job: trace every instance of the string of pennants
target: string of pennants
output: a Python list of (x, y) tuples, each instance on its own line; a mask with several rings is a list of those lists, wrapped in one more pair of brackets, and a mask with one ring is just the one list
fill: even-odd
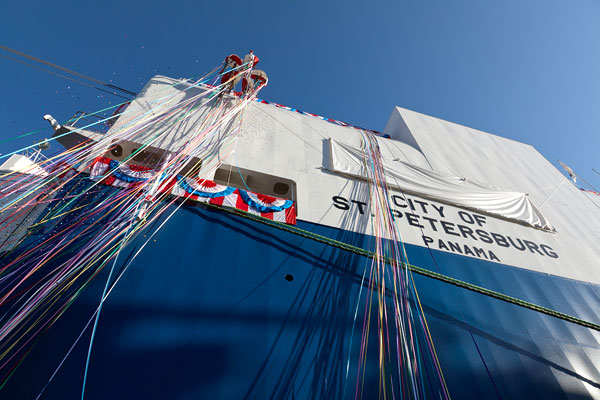
[[(337, 120), (312, 113), (303, 111), (298, 109), (276, 103), (258, 98), (253, 99), (260, 103), (270, 105), (289, 111), (298, 113), (303, 115), (315, 117), (327, 122), (335, 124), (339, 126), (348, 127), (364, 131), (386, 138), (390, 138), (389, 134), (384, 134), (381, 132), (374, 130), (368, 129), (350, 124), (343, 121)], [(229, 93), (235, 96), (242, 96), (242, 92), (236, 91)], [(211, 87), (215, 86), (205, 84), (202, 86)]]
[[(294, 201), (274, 197), (218, 184), (209, 180), (177, 176), (164, 178), (157, 192), (163, 194), (169, 194), (192, 201), (233, 208), (279, 222), (296, 225), (296, 214)], [(94, 179), (101, 179), (101, 183), (111, 186), (132, 189), (141, 185), (157, 174), (155, 170), (139, 166), (123, 164), (105, 157), (97, 157), (90, 167), (90, 176)]]
[(350, 124), (345, 122), (322, 116), (313, 113), (307, 112), (301, 110), (286, 106), (273, 102), (256, 98), (255, 101), (264, 104), (272, 105), (279, 108), (309, 116), (315, 117), (327, 122), (329, 122), (341, 126), (348, 127), (372, 133), (373, 134), (387, 138), (391, 137), (390, 136), (374, 130), (364, 128)]
[(581, 191), (594, 194), (600, 196), (600, 192), (589, 190), (581, 188), (579, 188)]

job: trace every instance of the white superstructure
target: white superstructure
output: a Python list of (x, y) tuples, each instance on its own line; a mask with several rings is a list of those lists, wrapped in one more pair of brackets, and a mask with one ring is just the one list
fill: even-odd
[[(494, 212), (458, 201), (445, 201), (424, 186), (422, 190), (402, 190), (402, 185), (391, 186), (391, 204), (400, 224), (403, 240), (408, 243), (587, 282), (600, 284), (600, 268), (596, 267), (600, 254), (600, 209), (537, 151), (532, 146), (397, 107), (393, 111), (384, 132), (388, 137), (377, 137), (386, 168), (397, 169), (399, 165), (408, 165), (435, 177), (456, 177), (488, 191), (521, 195), (514, 207), (530, 204), (531, 209)], [(336, 172), (332, 143), (355, 149), (361, 148), (361, 135), (356, 128), (336, 125), (318, 118), (254, 101), (246, 109), (241, 118), (230, 122), (242, 128), (235, 139), (233, 154), (221, 154), (222, 163), (217, 170), (203, 169), (202, 177), (234, 186), (247, 185), (259, 192), (297, 200), (298, 219), (370, 235), (372, 215), (368, 203), (368, 183), (363, 179)], [(117, 129), (127, 124), (127, 115), (139, 115), (150, 111), (160, 99), (179, 91), (173, 102), (180, 102), (206, 88), (192, 87), (182, 81), (162, 76), (154, 76), (112, 128)], [(180, 147), (185, 139), (181, 126), (152, 146), (164, 150)], [(159, 122), (145, 132), (144, 140), (163, 127)], [(521, 219), (501, 216), (507, 211), (522, 215)], [(133, 143), (121, 156), (125, 157), (137, 146)], [(186, 120), (186, 130), (193, 126), (195, 120)], [(542, 223), (527, 223), (528, 218)], [(205, 115), (206, 111), (198, 113), (198, 119)]]

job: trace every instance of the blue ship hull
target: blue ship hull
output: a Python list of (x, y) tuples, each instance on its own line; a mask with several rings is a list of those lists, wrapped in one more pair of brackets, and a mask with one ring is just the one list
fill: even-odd
[[(173, 399), (355, 398), (357, 371), (368, 283), (362, 280), (370, 259), (234, 215), (200, 206), (183, 206), (135, 258), (104, 304), (93, 347), (86, 389), (86, 399), (166, 398)], [(450, 394), (455, 398), (576, 398), (587, 395), (584, 385), (600, 388), (599, 374), (583, 375), (572, 360), (594, 366), (593, 354), (600, 354), (600, 347), (592, 330), (422, 276), (414, 276)], [(585, 318), (600, 311), (600, 292), (597, 286), (468, 257), (407, 244), (410, 263), (563, 312)], [(106, 267), (52, 328), (45, 332), (0, 392), (2, 399), (36, 399), (98, 306), (108, 272)], [(41, 396), (45, 399), (80, 399), (90, 333), (89, 327)], [(366, 249), (372, 248), (372, 237), (301, 221), (297, 222), (300, 228)], [(363, 395), (364, 399), (380, 397), (376, 332), (371, 335)], [(124, 266), (150, 236), (139, 235), (119, 256), (118, 265)], [(29, 236), (30, 246), (48, 231)], [(373, 317), (370, 328), (375, 332), (378, 325)], [(426, 389), (431, 398), (439, 395)], [(431, 366), (424, 366), (431, 378)]]

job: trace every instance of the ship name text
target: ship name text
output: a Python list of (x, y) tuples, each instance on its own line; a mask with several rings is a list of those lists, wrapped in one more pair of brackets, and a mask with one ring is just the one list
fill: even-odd
[[(420, 229), (423, 242), (425, 246), (479, 258), (500, 262), (499, 258), (489, 246), (514, 249), (523, 252), (527, 252), (539, 256), (553, 258), (559, 258), (558, 254), (547, 244), (537, 243), (530, 240), (505, 235), (486, 229), (487, 217), (476, 213), (464, 210), (458, 210), (456, 214), (460, 223), (448, 221), (448, 212), (454, 212), (454, 208), (450, 210), (444, 205), (397, 194), (390, 195), (391, 212), (397, 220), (403, 221), (410, 226)], [(343, 211), (358, 213), (358, 215), (370, 215), (368, 202), (337, 196), (332, 196), (333, 207)], [(469, 245), (457, 242), (455, 238), (459, 238), (478, 243)], [(443, 235), (444, 239), (431, 237)]]

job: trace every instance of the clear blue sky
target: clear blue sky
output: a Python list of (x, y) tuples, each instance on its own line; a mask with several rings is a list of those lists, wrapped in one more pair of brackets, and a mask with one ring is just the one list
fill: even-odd
[[(194, 77), (217, 65), (229, 53), (243, 54), (252, 48), (261, 59), (260, 67), (269, 74), (270, 84), (261, 94), (262, 98), (381, 131), (395, 105), (534, 145), (554, 165), (558, 157), (598, 189), (600, 178), (591, 169), (600, 170), (600, 0), (510, 0), (280, 1), (251, 2), (155, 1), (54, 1), (4, 0), (0, 2), (0, 43), (136, 92), (153, 75), (158, 73), (177, 77)], [(0, 140), (46, 126), (41, 117), (47, 112), (64, 121), (77, 110), (93, 111), (120, 100), (99, 92), (0, 58), (0, 122)], [(0, 145), (1, 154), (32, 142), (31, 138)]]

